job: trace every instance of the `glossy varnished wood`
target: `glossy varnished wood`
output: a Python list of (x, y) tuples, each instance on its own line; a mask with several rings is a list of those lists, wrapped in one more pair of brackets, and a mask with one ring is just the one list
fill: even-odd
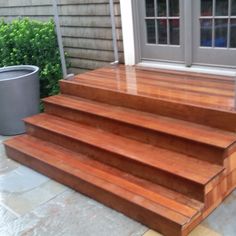
[(138, 176), (150, 180), (186, 194), (204, 202), (205, 189), (206, 185), (222, 172), (223, 168), (217, 165), (207, 163), (188, 156), (165, 149), (155, 147), (129, 139), (104, 131), (95, 129), (90, 126), (80, 124), (49, 115), (43, 114), (26, 119), (27, 132), (31, 135), (50, 141), (75, 151), (87, 154), (98, 160)]
[(69, 80), (60, 82), (62, 94), (44, 99), (46, 113), (25, 119), (27, 135), (16, 137), (5, 143), (8, 156), (13, 159), (22, 163), (107, 205), (168, 236), (185, 236), (216, 208), (236, 186), (236, 113), (234, 107), (234, 95), (235, 83), (233, 78), (211, 75), (155, 70), (147, 70), (142, 68), (115, 66), (100, 69), (77, 76)]
[(119, 67), (112, 67), (102, 68), (98, 70), (76, 76), (73, 79), (97, 86), (102, 85), (103, 88), (114, 89), (117, 91), (143, 96), (147, 96), (166, 99), (169, 100), (204, 106), (229, 110), (235, 110), (235, 103), (234, 99), (235, 95), (235, 83), (234, 78), (227, 78), (218, 76), (210, 75), (207, 76), (202, 74), (182, 74), (177, 72), (151, 71), (133, 67), (117, 66)]
[[(221, 86), (221, 89), (213, 87), (210, 92), (195, 91), (194, 94), (185, 89), (176, 91), (173, 87), (176, 83), (175, 79), (177, 78), (180, 85), (184, 81), (190, 82), (189, 89), (192, 87), (197, 87), (197, 85), (191, 85), (192, 77), (188, 79), (182, 79), (177, 75), (171, 74), (171, 76), (165, 73), (160, 74), (152, 71), (144, 71), (136, 68), (119, 66), (119, 67), (100, 69), (95, 72), (90, 72), (77, 76), (69, 81), (61, 81), (61, 89), (62, 93), (86, 98), (115, 105), (124, 106), (153, 113), (185, 120), (232, 131), (236, 131), (236, 114), (234, 108), (234, 81), (231, 79), (226, 80), (214, 79), (210, 77), (208, 82), (206, 78), (193, 78), (201, 80), (202, 84), (204, 80), (208, 83), (212, 80), (213, 86)], [(173, 81), (169, 83), (169, 87), (165, 89), (158, 84), (159, 76), (164, 77), (173, 78)], [(222, 95), (222, 90), (226, 90), (226, 95)], [(226, 123), (222, 121), (227, 120), (229, 121)]]
[[(182, 227), (190, 221), (200, 216), (203, 204), (180, 194), (175, 194), (173, 199), (173, 192), (160, 186), (151, 183), (144, 180), (138, 179), (125, 173), (92, 160), (83, 155), (72, 152), (55, 145), (46, 142), (26, 135), (6, 142), (7, 154), (12, 158), (24, 164), (34, 168), (44, 174), (68, 185), (116, 209), (137, 219), (137, 220), (151, 224), (161, 232), (165, 233), (165, 235), (182, 235)], [(28, 158), (34, 156), (34, 160), (29, 163)], [(153, 214), (153, 218), (148, 218), (152, 216)]]
[[(80, 122), (106, 130), (126, 137), (131, 138), (157, 146), (162, 147), (194, 156), (194, 157), (214, 163), (223, 164), (224, 158), (235, 150), (235, 146), (236, 134), (229, 132), (213, 128), (175, 119), (138, 111), (122, 107), (118, 107), (81, 98), (63, 95), (59, 95), (44, 99), (46, 113), (62, 117), (70, 120)], [(224, 152), (228, 149), (227, 153)]]

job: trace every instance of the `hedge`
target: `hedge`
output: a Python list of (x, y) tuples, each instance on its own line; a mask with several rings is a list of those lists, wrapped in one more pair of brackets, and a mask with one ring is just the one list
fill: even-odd
[(59, 91), (58, 79), (59, 81), (62, 77), (62, 71), (60, 61), (60, 56), (57, 41), (54, 22), (51, 20), (47, 22), (42, 22), (34, 20), (30, 20), (29, 18), (24, 18), (15, 20), (10, 23), (6, 23), (4, 20), (0, 21), (0, 67), (6, 66), (17, 65), (26, 65), (26, 64), (39, 66), (40, 70), (40, 92), (41, 98), (48, 96), (57, 94)]

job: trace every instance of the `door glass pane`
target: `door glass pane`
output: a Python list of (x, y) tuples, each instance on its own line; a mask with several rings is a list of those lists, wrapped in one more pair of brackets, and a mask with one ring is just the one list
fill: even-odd
[(155, 20), (149, 19), (146, 20), (147, 37), (147, 43), (151, 44), (155, 44), (156, 42), (156, 33)]
[(179, 0), (169, 0), (169, 15), (172, 16), (179, 16)]
[(227, 36), (228, 20), (226, 19), (216, 19), (215, 22), (215, 47), (227, 47)]
[(230, 47), (232, 48), (236, 48), (236, 19), (231, 19), (231, 23), (230, 28), (231, 31), (230, 36)]
[(167, 11), (166, 0), (157, 0), (157, 15), (160, 16), (167, 16)]
[(161, 44), (167, 44), (167, 21), (166, 19), (162, 19), (157, 21), (158, 23), (158, 43)]
[(170, 22), (169, 26), (170, 24), (170, 44), (173, 45), (179, 45), (179, 37), (180, 39), (179, 30), (179, 19), (173, 19), (168, 22)]
[(200, 45), (204, 47), (211, 47), (212, 45), (212, 20), (210, 19), (202, 19), (201, 21), (200, 19), (201, 32), (201, 36)]
[(147, 17), (151, 17), (155, 16), (155, 15), (154, 8), (155, 10), (154, 4), (154, 0), (146, 0), (146, 15)]
[(236, 0), (231, 0), (231, 14), (232, 16), (236, 16)]
[(201, 0), (201, 16), (212, 16), (213, 2), (212, 0)]
[(216, 10), (215, 15), (218, 16), (228, 16), (228, 0), (216, 0)]

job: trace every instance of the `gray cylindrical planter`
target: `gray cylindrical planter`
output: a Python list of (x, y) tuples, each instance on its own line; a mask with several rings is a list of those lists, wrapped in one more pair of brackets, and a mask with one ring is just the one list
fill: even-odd
[(39, 103), (40, 99), (39, 90), (39, 79), (38, 74), (39, 68), (34, 66), (23, 65), (21, 66), (12, 66), (8, 67), (0, 68), (0, 135), (13, 135), (20, 134), (25, 132), (25, 128), (24, 124), (22, 120), (26, 117), (39, 113)]

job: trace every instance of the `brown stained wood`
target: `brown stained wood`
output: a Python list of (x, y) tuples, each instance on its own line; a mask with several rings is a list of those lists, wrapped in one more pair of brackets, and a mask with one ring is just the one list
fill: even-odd
[(100, 161), (139, 176), (153, 181), (194, 197), (199, 200), (204, 200), (204, 186), (211, 181), (220, 173), (224, 170), (222, 167), (204, 162), (182, 154), (172, 152), (168, 150), (155, 147), (106, 132), (86, 125), (80, 124), (49, 115), (45, 114), (41, 114), (31, 118), (26, 118), (27, 130), (28, 133), (37, 137), (42, 138), (63, 146), (72, 150), (85, 153)]
[(76, 79), (80, 79), (82, 75), (89, 76), (93, 76), (105, 78), (109, 78), (115, 80), (116, 82), (121, 81), (127, 81), (138, 78), (139, 80), (138, 82), (141, 84), (151, 85), (157, 87), (162, 83), (168, 84), (168, 87), (173, 88), (182, 88), (179, 86), (183, 85), (182, 90), (184, 88), (190, 91), (201, 91), (205, 92), (209, 94), (215, 94), (228, 92), (228, 95), (233, 94), (235, 82), (233, 77), (226, 77), (214, 75), (207, 75), (200, 73), (184, 73), (176, 71), (164, 70), (163, 71), (157, 70), (154, 71), (150, 70), (145, 70), (138, 68), (120, 65), (115, 67), (107, 67), (98, 69), (85, 74), (73, 77)]
[[(84, 82), (80, 82), (73, 80), (68, 81), (60, 81), (61, 91), (62, 93), (74, 96), (78, 96), (84, 98), (106, 103), (113, 105), (121, 106), (130, 108), (142, 111), (156, 114), (173, 118), (179, 119), (222, 129), (230, 131), (236, 131), (236, 113), (233, 111), (229, 111), (221, 109), (210, 107), (197, 105), (189, 103), (182, 103), (182, 102), (160, 99), (156, 97), (146, 96), (142, 95), (138, 95), (132, 92), (122, 92), (111, 89), (107, 89), (101, 86), (96, 86), (92, 84), (88, 84)], [(224, 122), (225, 119), (229, 122)]]
[(220, 178), (218, 183), (206, 196), (205, 207), (200, 218), (199, 216), (196, 220), (185, 225), (183, 231), (183, 235), (188, 235), (196, 226), (213, 212), (224, 200), (236, 187), (236, 169), (229, 174), (227, 174), (221, 178)]
[(236, 134), (234, 133), (196, 124), (175, 119), (156, 115), (122, 107), (118, 107), (81, 98), (74, 97), (70, 96), (57, 95), (42, 100), (47, 103), (51, 103), (56, 105), (60, 105), (63, 107), (67, 107), (75, 110), (79, 110), (90, 113), (120, 121), (125, 122), (139, 126), (157, 131), (163, 132), (188, 139), (191, 139), (195, 141), (205, 143), (213, 146), (217, 146), (221, 148), (227, 148), (236, 141)]
[[(227, 98), (232, 100), (234, 97), (234, 87), (235, 83), (233, 79), (227, 81), (214, 79), (213, 83), (211, 78), (203, 79), (199, 74), (199, 77), (192, 79), (188, 76), (186, 77), (182, 76), (178, 78), (178, 76), (174, 74), (168, 75), (163, 73), (143, 71), (135, 68), (119, 66), (115, 68), (104, 68), (74, 77), (74, 80), (82, 81), (99, 85), (103, 79), (104, 83), (104, 88), (114, 88), (120, 91), (135, 91), (139, 95), (144, 95), (157, 97), (170, 98), (171, 100), (186, 101), (208, 103), (210, 104), (216, 100), (216, 105), (221, 104), (228, 104)], [(205, 99), (209, 97), (209, 101)]]
[[(127, 86), (127, 82), (121, 79), (119, 82), (119, 91), (124, 92), (128, 91), (132, 93), (149, 96), (180, 101), (187, 101), (186, 97), (191, 97), (191, 101), (194, 103), (197, 103), (213, 105), (217, 102), (217, 104), (224, 106), (227, 104), (224, 99), (229, 98), (227, 99), (232, 99), (234, 92), (233, 90), (222, 90), (214, 88), (214, 89), (199, 87), (182, 84), (175, 84), (171, 83), (161, 82), (155, 79), (151, 80), (151, 79), (145, 77), (145, 81), (142, 77), (140, 79), (139, 74), (131, 75), (133, 80), (135, 80), (136, 84), (131, 84)], [(99, 86), (102, 80), (106, 84), (105, 88), (112, 89), (117, 88), (117, 81), (114, 80), (115, 74), (109, 73), (110, 74), (95, 72), (91, 72), (89, 75), (89, 80), (87, 79), (87, 75), (81, 74), (78, 78), (76, 77), (73, 79), (76, 81)], [(140, 93), (138, 89), (137, 84), (142, 87)], [(151, 89), (155, 86), (156, 90)], [(223, 99), (220, 100), (221, 96)]]
[[(147, 94), (138, 94), (136, 86), (130, 86), (127, 90), (126, 86), (123, 90), (119, 88), (119, 92), (124, 93), (132, 94), (136, 96), (142, 96), (151, 97), (169, 101), (172, 101), (186, 103), (188, 104), (187, 99), (180, 99), (180, 94), (184, 93), (182, 92), (184, 91), (179, 91), (173, 92), (172, 90), (168, 89), (163, 90), (161, 87), (155, 90), (155, 94), (159, 90), (158, 95), (154, 94), (150, 92)], [(201, 95), (197, 92), (193, 94), (185, 94), (185, 97), (191, 97), (192, 99), (192, 103), (195, 105), (201, 105), (207, 107), (207, 106), (212, 104), (214, 108), (221, 107), (225, 109), (227, 109), (228, 105), (223, 103), (224, 99), (219, 99), (221, 98), (220, 94), (217, 98), (210, 96), (212, 95)], [(81, 83), (85, 85), (92, 86), (100, 87), (101, 79), (106, 85), (106, 89), (114, 90), (114, 86), (110, 85), (109, 87), (109, 82), (102, 78), (96, 79), (99, 81), (94, 82), (94, 81), (93, 77), (89, 77), (89, 81), (86, 76), (85, 78), (81, 78), (78, 80), (74, 80), (74, 82), (76, 82)], [(147, 91), (150, 91), (151, 89), (152, 86), (149, 87), (145, 86)], [(217, 106), (214, 105), (215, 104), (217, 104)]]
[(235, 83), (232, 78), (219, 76), (168, 71), (142, 69), (133, 67), (115, 66), (95, 70), (60, 82), (62, 94), (44, 100), (47, 113), (25, 119), (28, 135), (19, 136), (5, 142), (7, 153), (9, 157), (83, 193), (167, 236), (185, 236), (216, 208), (236, 187), (236, 146), (235, 142), (236, 120), (236, 112), (234, 104), (234, 96)]
[(226, 169), (226, 172), (227, 174), (235, 170), (236, 168), (236, 153), (234, 152), (233, 154), (229, 155), (227, 159), (225, 161), (225, 165), (224, 165)]
[(46, 113), (58, 116), (75, 121), (80, 122), (107, 130), (107, 131), (131, 138), (157, 146), (162, 147), (187, 154), (212, 163), (222, 164), (225, 156), (231, 153), (224, 153), (228, 147), (231, 146), (231, 152), (234, 152), (235, 146), (236, 134), (217, 129), (188, 122), (156, 115), (122, 107), (118, 107), (81, 98), (62, 95), (59, 95), (44, 99), (46, 109)]
[(205, 213), (206, 215), (208, 211), (211, 211), (215, 209), (214, 205), (217, 203), (219, 204), (221, 202), (235, 189), (236, 185), (236, 170), (234, 170), (229, 173), (226, 172), (219, 180), (217, 185), (208, 193), (207, 194), (205, 200)]
[[(119, 170), (103, 164), (92, 159), (84, 155), (74, 153), (54, 144), (49, 145), (45, 141), (25, 135), (18, 139), (16, 144), (16, 140), (13, 141), (13, 147), (19, 149), (23, 146), (25, 151), (29, 154), (33, 153), (36, 147), (38, 152), (47, 152), (47, 156), (50, 151), (50, 155), (56, 156), (58, 160), (62, 161), (59, 157), (62, 155), (61, 152), (71, 156), (65, 159), (65, 163), (69, 163), (73, 160), (79, 161), (72, 167), (76, 168), (76, 167), (96, 177), (98, 177), (116, 185), (122, 187), (126, 189), (142, 196), (150, 200), (158, 202), (158, 204), (165, 206), (172, 210), (177, 211), (183, 215), (191, 218), (195, 216), (202, 208), (203, 204), (199, 202), (189, 198), (181, 194), (174, 192), (163, 187), (133, 176)], [(44, 153), (40, 153), (41, 158), (47, 158)], [(5, 143), (11, 146), (11, 141)]]
[[(181, 235), (181, 228), (193, 218), (199, 217), (200, 209), (189, 208), (168, 198), (160, 200), (155, 192), (151, 201), (146, 195), (144, 199), (135, 189), (133, 184), (130, 188), (130, 182), (120, 176), (115, 184), (110, 177), (114, 178), (113, 175), (106, 172), (101, 173), (102, 171), (99, 172), (96, 167), (84, 164), (84, 156), (79, 155), (52, 144), (48, 145), (48, 143), (25, 135), (6, 142), (7, 154), (14, 159), (22, 163), (33, 167), (37, 170), (46, 175), (69, 185), (77, 190), (102, 202), (144, 223), (150, 225), (153, 229), (158, 228), (158, 230), (166, 235)], [(170, 202), (177, 205), (171, 210)], [(188, 216), (181, 215), (183, 210)], [(182, 212), (180, 214), (178, 210)]]

